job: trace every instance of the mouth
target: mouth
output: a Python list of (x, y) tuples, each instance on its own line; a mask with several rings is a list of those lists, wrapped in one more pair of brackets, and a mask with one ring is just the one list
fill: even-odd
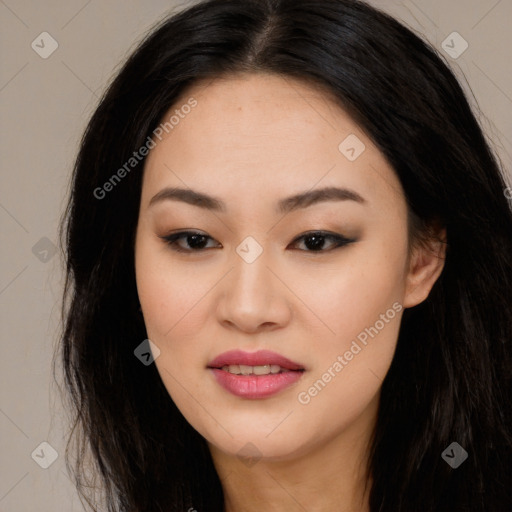
[(213, 374), (218, 384), (230, 393), (243, 398), (254, 399), (267, 398), (281, 391), (295, 383), (300, 379), (305, 371), (303, 366), (279, 354), (269, 351), (260, 351), (253, 353), (238, 351), (230, 351), (220, 355), (210, 362), (207, 367)]
[(221, 354), (211, 361), (208, 365), (209, 368), (226, 369), (232, 373), (239, 374), (250, 374), (244, 372), (259, 374), (278, 373), (282, 371), (294, 371), (305, 370), (304, 366), (285, 357), (280, 354), (266, 350), (262, 350), (255, 352), (246, 352), (239, 350), (232, 350)]
[(293, 370), (286, 368), (282, 368), (281, 366), (274, 364), (260, 365), (256, 366), (242, 365), (235, 364), (233, 365), (227, 365), (215, 369), (220, 369), (224, 371), (228, 372), (234, 375), (264, 375), (284, 373), (292, 371), (305, 371), (303, 370)]

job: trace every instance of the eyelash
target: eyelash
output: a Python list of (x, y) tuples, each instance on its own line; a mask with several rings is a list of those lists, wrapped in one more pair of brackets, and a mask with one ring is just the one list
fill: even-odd
[[(311, 250), (305, 250), (302, 252), (319, 253), (323, 253), (331, 251), (350, 244), (356, 241), (356, 239), (350, 239), (343, 236), (323, 231), (310, 231), (296, 238), (291, 244), (295, 244), (300, 241), (309, 237), (320, 236), (326, 240), (330, 240), (336, 242), (335, 247), (328, 250), (324, 250), (322, 249), (317, 251)], [(183, 231), (165, 236), (160, 236), (171, 248), (173, 251), (190, 254), (193, 253), (200, 253), (206, 251), (206, 248), (198, 249), (182, 249), (177, 243), (178, 240), (190, 236), (197, 235), (212, 240), (214, 239), (200, 232), (189, 231)]]

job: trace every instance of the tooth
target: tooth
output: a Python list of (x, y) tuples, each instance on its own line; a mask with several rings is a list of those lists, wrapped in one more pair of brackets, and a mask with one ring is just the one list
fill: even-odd
[(240, 373), (243, 375), (249, 375), (253, 373), (253, 368), (252, 366), (244, 365), (239, 365)]
[(235, 374), (240, 374), (241, 372), (241, 366), (239, 365), (229, 365), (229, 372)]
[(270, 365), (261, 365), (259, 366), (254, 366), (253, 369), (253, 373), (256, 375), (266, 375), (270, 373), (271, 371)]
[(222, 370), (226, 371), (232, 374), (239, 375), (262, 375), (275, 374), (287, 372), (291, 370), (284, 368), (282, 368), (278, 365), (260, 365), (256, 366), (244, 365), (227, 365), (222, 367)]

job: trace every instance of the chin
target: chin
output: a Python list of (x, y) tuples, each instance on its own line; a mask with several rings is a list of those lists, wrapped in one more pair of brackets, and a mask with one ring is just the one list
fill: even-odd
[(284, 445), (281, 441), (271, 440), (263, 435), (256, 437), (246, 435), (227, 441), (226, 439), (220, 440), (208, 441), (210, 448), (216, 449), (221, 451), (228, 455), (239, 458), (242, 462), (249, 461), (249, 466), (251, 461), (257, 461), (262, 460), (276, 462), (290, 460), (300, 456), (307, 451), (306, 447), (307, 443), (303, 443), (299, 440), (291, 440)]

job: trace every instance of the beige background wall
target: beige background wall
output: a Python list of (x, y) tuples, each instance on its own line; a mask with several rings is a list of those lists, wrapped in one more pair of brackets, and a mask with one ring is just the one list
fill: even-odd
[[(53, 512), (57, 510), (76, 511), (83, 510), (67, 477), (64, 461), (63, 418), (58, 394), (50, 373), (51, 358), (57, 337), (62, 276), (60, 256), (55, 247), (57, 243), (57, 223), (63, 208), (77, 142), (104, 86), (120, 63), (150, 26), (171, 10), (177, 8), (178, 2), (159, 0), (72, 0), (59, 2), (55, 0), (0, 0), (1, 38), (0, 100), (1, 111), (0, 132), (2, 163), (0, 192), (1, 256), (0, 287), (1, 337), (0, 380), (0, 512)], [(512, 0), (372, 0), (374, 4), (395, 15), (415, 31), (425, 35), (441, 52), (460, 76), (465, 75), (485, 117), (482, 121), (506, 168), (512, 170), (512, 77), (510, 64)], [(456, 30), (470, 45), (456, 60), (442, 49), (442, 42)], [(51, 462), (51, 449), (42, 442), (48, 442), (59, 454), (46, 470), (38, 465)], [(52, 49), (50, 35), (59, 46), (47, 59), (40, 57)], [(448, 38), (448, 43), (460, 52), (463, 41)]]

